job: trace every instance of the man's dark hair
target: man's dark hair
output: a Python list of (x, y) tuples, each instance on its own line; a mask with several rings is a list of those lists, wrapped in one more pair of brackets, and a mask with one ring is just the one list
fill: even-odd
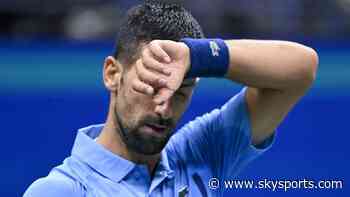
[(118, 59), (122, 64), (129, 65), (136, 61), (139, 56), (140, 47), (142, 43), (146, 43), (156, 39), (178, 41), (184, 37), (199, 38), (204, 38), (204, 34), (199, 24), (193, 16), (178, 3), (167, 2), (158, 0), (146, 0), (143, 4), (134, 7), (130, 9), (120, 28), (114, 57)]

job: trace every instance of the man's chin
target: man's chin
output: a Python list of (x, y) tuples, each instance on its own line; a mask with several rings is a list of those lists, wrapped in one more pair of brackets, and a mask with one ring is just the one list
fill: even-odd
[(160, 153), (163, 150), (169, 139), (169, 131), (166, 131), (161, 133), (157, 133), (153, 131), (147, 130), (139, 129), (137, 135), (138, 136), (129, 136), (129, 138), (127, 144), (129, 148), (136, 152), (140, 154), (148, 155), (152, 155)]
[(159, 154), (164, 148), (167, 142), (168, 141), (153, 142), (155, 141), (149, 142), (151, 141), (143, 141), (145, 142), (140, 142), (140, 143), (137, 147), (139, 148), (134, 149), (136, 153), (147, 155), (152, 155)]

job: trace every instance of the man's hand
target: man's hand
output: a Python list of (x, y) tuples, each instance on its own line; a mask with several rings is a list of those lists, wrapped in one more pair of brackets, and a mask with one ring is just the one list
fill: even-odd
[(190, 66), (190, 52), (188, 47), (184, 43), (171, 41), (167, 40), (155, 40), (144, 46), (140, 59), (137, 61), (136, 66), (137, 75), (141, 82), (143, 82), (154, 89), (147, 88), (145, 94), (156, 93), (153, 99), (155, 103), (159, 104), (168, 100), (181, 85), (188, 70)]

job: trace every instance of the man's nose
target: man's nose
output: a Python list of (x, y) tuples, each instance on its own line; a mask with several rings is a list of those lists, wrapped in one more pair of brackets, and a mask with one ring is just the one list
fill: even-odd
[(164, 102), (160, 104), (156, 105), (155, 110), (156, 113), (160, 115), (163, 119), (168, 119), (172, 118), (173, 114), (173, 110), (171, 104), (171, 98), (169, 99)]

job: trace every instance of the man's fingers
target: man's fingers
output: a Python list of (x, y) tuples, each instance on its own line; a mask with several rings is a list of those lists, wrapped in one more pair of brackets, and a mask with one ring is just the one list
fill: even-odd
[(142, 61), (140, 60), (139, 59), (136, 63), (136, 70), (138, 77), (141, 81), (153, 86), (159, 87), (163, 87), (167, 85), (167, 81), (164, 79), (158, 74), (154, 73), (150, 71), (145, 68)]
[(141, 93), (142, 94), (150, 95), (150, 96), (154, 94), (154, 88), (151, 86), (137, 79), (135, 80), (134, 80), (132, 84), (132, 88), (137, 92)]
[(144, 50), (142, 57), (142, 62), (147, 69), (154, 70), (158, 72), (167, 76), (169, 76), (171, 75), (171, 71), (163, 64), (159, 62), (155, 59), (151, 56), (153, 56), (150, 51), (146, 49), (147, 50)]
[(163, 41), (156, 40), (154, 41), (152, 41), (149, 45), (150, 51), (151, 49), (152, 54), (161, 60), (167, 62), (165, 63), (170, 63), (171, 61), (171, 59), (167, 53), (162, 49), (160, 44), (162, 43), (159, 43)]

